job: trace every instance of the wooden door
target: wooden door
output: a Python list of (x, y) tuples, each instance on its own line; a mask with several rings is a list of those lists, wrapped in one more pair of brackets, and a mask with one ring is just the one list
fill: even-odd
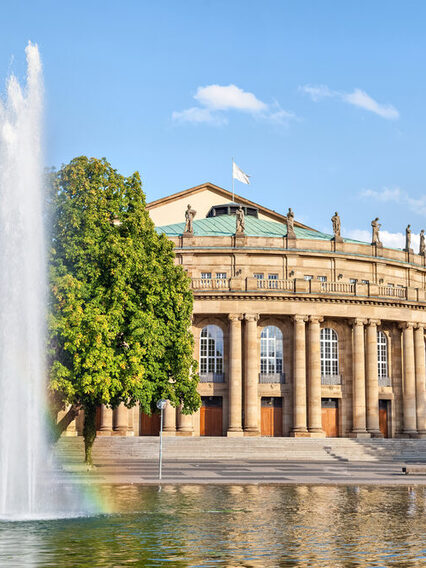
[(326, 437), (338, 437), (338, 399), (322, 399), (322, 428), (325, 433)]
[(222, 428), (222, 397), (202, 397), (202, 405), (200, 409), (200, 436), (222, 436), (223, 433)]
[(389, 437), (388, 428), (388, 406), (389, 402), (386, 400), (379, 400), (379, 428), (384, 437), (387, 438)]
[(159, 413), (154, 413), (150, 415), (143, 413), (141, 415), (141, 426), (140, 428), (141, 436), (158, 436), (160, 431), (160, 423), (161, 419)]
[(262, 397), (261, 402), (261, 436), (278, 437), (282, 436), (282, 398), (278, 397)]

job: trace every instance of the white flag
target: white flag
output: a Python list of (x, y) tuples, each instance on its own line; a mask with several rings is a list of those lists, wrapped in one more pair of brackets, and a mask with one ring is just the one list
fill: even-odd
[(239, 168), (235, 162), (233, 162), (233, 178), (241, 182), (246, 184), (250, 184), (250, 176), (245, 173)]

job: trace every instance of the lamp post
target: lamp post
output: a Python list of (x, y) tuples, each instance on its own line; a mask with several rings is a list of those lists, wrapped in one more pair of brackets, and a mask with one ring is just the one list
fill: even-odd
[(167, 403), (168, 402), (164, 399), (160, 399), (156, 404), (157, 408), (160, 409), (161, 414), (160, 423), (160, 435), (159, 456), (159, 480), (163, 479), (162, 478), (162, 439), (163, 421), (163, 417), (164, 409)]

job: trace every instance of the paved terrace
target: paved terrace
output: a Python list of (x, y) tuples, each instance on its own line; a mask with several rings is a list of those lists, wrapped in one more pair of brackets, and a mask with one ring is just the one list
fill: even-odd
[[(410, 464), (426, 464), (426, 440), (371, 440), (365, 441), (341, 439), (243, 438), (164, 438), (163, 484), (328, 484), (357, 485), (361, 484), (398, 485), (426, 485), (426, 475), (402, 475), (402, 466)], [(56, 449), (63, 464), (64, 470), (74, 472), (76, 481), (106, 484), (135, 484), (158, 485), (158, 455), (159, 439), (151, 437), (137, 438), (99, 438), (95, 444), (94, 454), (95, 470), (87, 473), (83, 466), (83, 446), (81, 438), (63, 438)]]

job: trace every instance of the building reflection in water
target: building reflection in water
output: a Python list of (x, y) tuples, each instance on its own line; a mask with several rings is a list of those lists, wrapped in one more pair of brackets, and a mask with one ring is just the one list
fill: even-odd
[[(424, 558), (425, 512), (425, 487), (277, 486), (193, 486), (164, 486), (160, 492), (157, 487), (123, 486), (105, 486), (100, 489), (103, 498), (112, 504), (113, 514), (89, 518), (49, 522), (15, 524), (13, 530), (5, 523), (0, 523), (0, 565), (14, 565), (10, 556), (16, 551), (22, 566), (42, 566), (47, 565), (93, 567), (130, 565), (187, 567), (198, 566), (242, 567), (263, 568), (267, 566), (308, 568), (317, 567), (353, 568), (363, 566), (418, 567)], [(24, 558), (36, 558), (36, 562), (25, 564)]]

